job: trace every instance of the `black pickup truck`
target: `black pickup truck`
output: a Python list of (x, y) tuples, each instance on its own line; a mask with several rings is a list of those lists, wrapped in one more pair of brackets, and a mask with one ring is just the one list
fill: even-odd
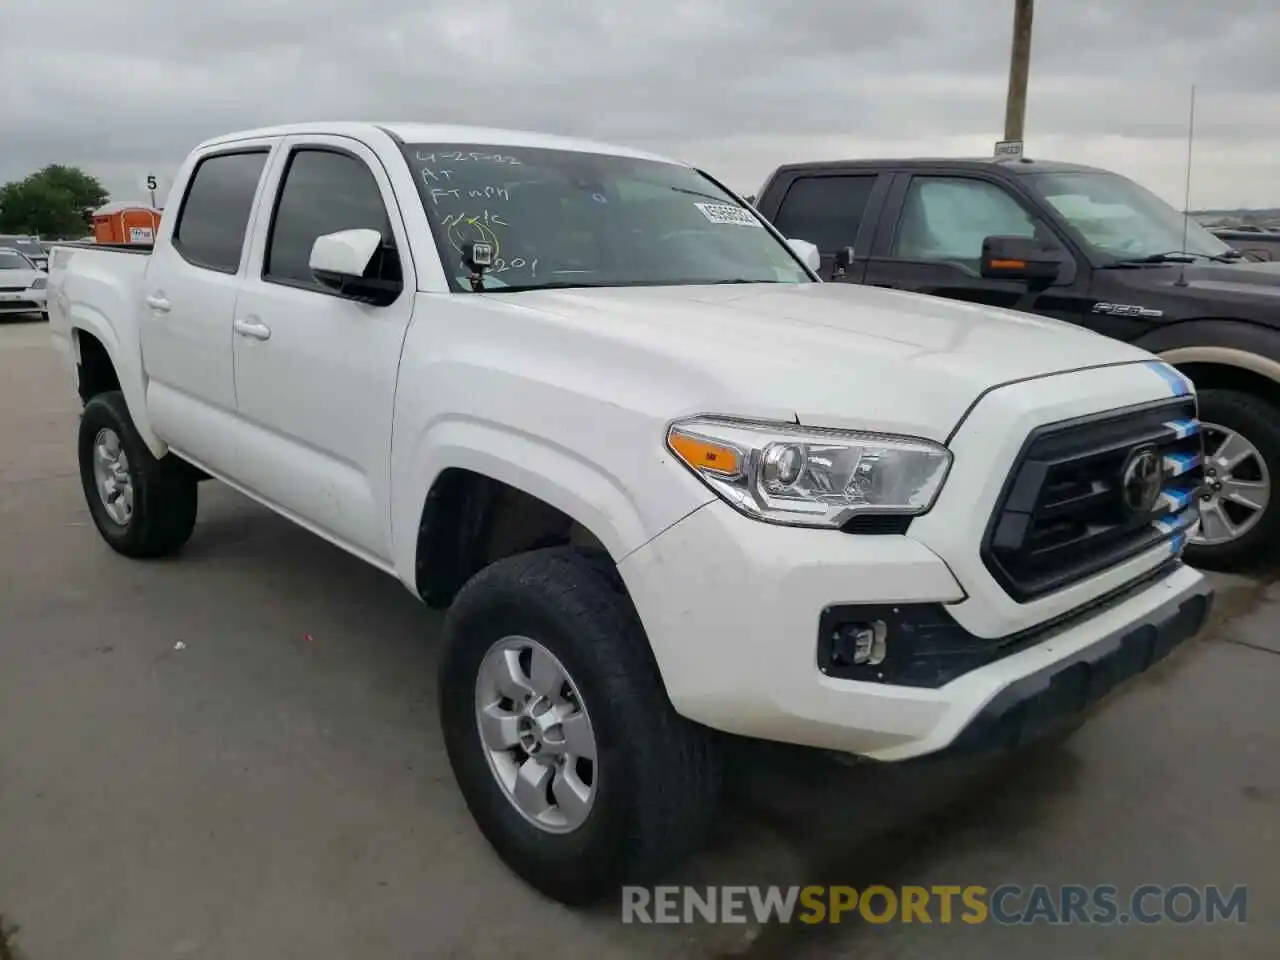
[(1273, 482), (1280, 474), (1280, 263), (1254, 262), (1132, 180), (1102, 169), (1025, 158), (861, 160), (786, 165), (769, 175), (754, 206), (786, 236), (808, 241), (820, 248), (823, 279), (880, 286), (1027, 311), (1072, 322), (1152, 351), (1185, 373), (1196, 385), (1205, 437), (1206, 475), (1200, 531), (1188, 547), (1188, 559), (1197, 565), (1221, 569), (1246, 569), (1280, 552), (1280, 496), (1273, 496)]

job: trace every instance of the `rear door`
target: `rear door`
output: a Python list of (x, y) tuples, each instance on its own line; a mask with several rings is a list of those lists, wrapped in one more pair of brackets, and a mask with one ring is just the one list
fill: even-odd
[(832, 280), (835, 252), (845, 247), (852, 247), (857, 258), (852, 269), (839, 279), (846, 282), (860, 282), (865, 264), (864, 252), (870, 244), (874, 226), (888, 187), (889, 176), (875, 171), (806, 169), (782, 174), (780, 180), (769, 187), (767, 200), (760, 210), (785, 237), (809, 241), (818, 247), (822, 258), (820, 273), (824, 280)]
[[(1087, 268), (1068, 240), (1036, 212), (1033, 206), (1001, 178), (961, 169), (899, 174), (889, 192), (871, 247), (863, 279), (867, 284), (1028, 311), (1078, 323), (1090, 306)], [(1031, 295), (1024, 281), (988, 280), (979, 274), (983, 239), (996, 235), (1035, 238), (1060, 252), (1064, 265), (1061, 275), (1048, 289)]]
[(147, 407), (156, 430), (187, 456), (212, 465), (234, 464), (239, 456), (234, 442), (235, 398), (231, 342), (232, 313), (246, 270), (247, 243), (274, 140), (263, 139), (216, 147), (193, 159), (184, 194), (174, 217), (161, 220), (161, 233), (145, 275), (139, 324), (147, 385)]
[[(258, 496), (317, 528), (374, 563), (389, 562), (389, 466), (394, 398), (401, 349), (412, 314), (416, 282), (406, 229), (391, 182), (375, 151), (345, 136), (289, 137), (270, 177), (269, 194), (253, 244), (249, 274), (235, 306), (234, 339), (235, 389), (245, 451), (243, 484)], [(312, 246), (320, 235), (357, 228), (372, 228), (383, 234), (383, 247), (370, 267), (381, 279), (400, 283), (399, 296), (388, 306), (365, 304), (317, 283), (308, 265)]]

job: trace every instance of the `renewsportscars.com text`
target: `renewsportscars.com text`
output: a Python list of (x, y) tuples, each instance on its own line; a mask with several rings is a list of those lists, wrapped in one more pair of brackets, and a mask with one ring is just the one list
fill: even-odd
[(980, 924), (1129, 925), (1247, 922), (1247, 887), (1233, 887), (1145, 884), (1123, 893), (1117, 886), (1051, 885), (1026, 886), (870, 886), (860, 890), (851, 886), (814, 886), (624, 887), (622, 891), (622, 921), (628, 923), (788, 923), (823, 924), (858, 921), (872, 923)]

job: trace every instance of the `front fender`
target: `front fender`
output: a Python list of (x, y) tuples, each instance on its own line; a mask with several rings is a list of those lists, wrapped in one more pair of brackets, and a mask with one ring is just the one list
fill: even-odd
[[(646, 485), (632, 476), (632, 483), (550, 438), (532, 435), (498, 423), (460, 416), (452, 416), (435, 421), (415, 439), (411, 452), (393, 468), (392, 525), (396, 569), (406, 584), (414, 583), (418, 527), (428, 492), (437, 477), (450, 468), (469, 470), (514, 487), (553, 506), (589, 530), (617, 563), (686, 514), (716, 497), (684, 470), (672, 467), (669, 480), (660, 491), (646, 489), (642, 498), (633, 492)], [(625, 467), (628, 459), (620, 455), (618, 464)]]

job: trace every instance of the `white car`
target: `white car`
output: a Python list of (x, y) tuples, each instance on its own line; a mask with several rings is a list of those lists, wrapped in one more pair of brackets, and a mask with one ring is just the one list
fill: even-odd
[(45, 243), (32, 236), (14, 235), (0, 235), (0, 248), (14, 249), (28, 257), (35, 264), (38, 269), (47, 270), (48, 262), (48, 251)]
[(55, 247), (50, 282), (50, 324), (84, 404), (77, 442), (84, 493), (97, 531), (116, 552), (137, 558), (177, 552), (194, 531), (200, 479), (221, 480), (397, 579), (429, 605), (447, 608), (439, 680), (440, 717), (450, 763), (471, 812), (495, 850), (528, 882), (562, 902), (585, 903), (657, 876), (694, 847), (716, 810), (723, 733), (802, 744), (884, 761), (1012, 746), (1053, 728), (1197, 633), (1213, 591), (1179, 556), (1197, 517), (1201, 446), (1192, 385), (1147, 353), (1070, 325), (989, 307), (816, 279), (816, 249), (787, 241), (720, 183), (688, 165), (626, 148), (513, 131), (410, 124), (315, 123), (234, 133), (199, 145), (183, 166), (153, 249)]
[(26, 255), (12, 248), (0, 247), (0, 314), (40, 314), (47, 317), (47, 273), (39, 269)]

